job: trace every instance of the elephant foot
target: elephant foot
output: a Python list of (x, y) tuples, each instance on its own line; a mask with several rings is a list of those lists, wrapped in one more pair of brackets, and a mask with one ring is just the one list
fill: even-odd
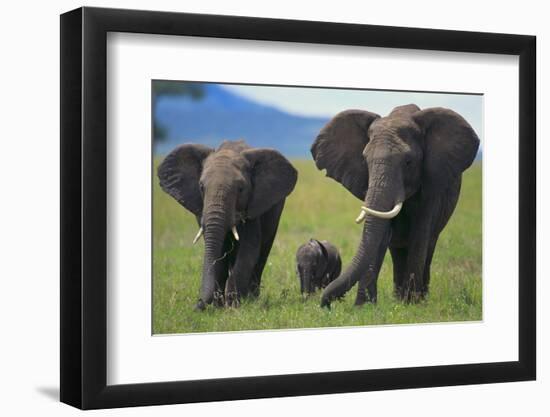
[(238, 308), (240, 305), (240, 303), (237, 292), (230, 292), (226, 294), (225, 299), (225, 307), (232, 308)]
[(228, 308), (239, 308), (240, 306), (240, 301), (237, 299), (233, 299), (235, 300), (227, 301), (226, 300), (225, 307)]
[(224, 294), (220, 291), (215, 291), (213, 297), (213, 305), (217, 307), (224, 307), (225, 303), (224, 298)]
[(248, 295), (251, 298), (258, 298), (260, 295), (260, 285), (256, 283), (252, 283), (249, 288)]
[(397, 298), (403, 302), (407, 304), (415, 304), (420, 302), (425, 299), (427, 293), (423, 291), (416, 291), (404, 290), (396, 294)]
[[(415, 274), (411, 272), (408, 282), (406, 282), (404, 286), (399, 288), (399, 298), (403, 301), (408, 304), (415, 304), (423, 300), (427, 293), (423, 284), (417, 282), (415, 278)], [(422, 289), (416, 289), (420, 287)]]
[(404, 293), (402, 288), (400, 287), (394, 287), (394, 291), (393, 292), (394, 296), (397, 300), (401, 300), (402, 301), (404, 297)]
[(354, 306), (360, 307), (366, 304), (377, 304), (377, 298), (376, 296), (364, 295), (359, 296), (359, 293), (355, 301)]
[(356, 298), (355, 303), (354, 301), (354, 306), (356, 307), (360, 307), (367, 303), (367, 301), (366, 299), (362, 299)]
[(363, 290), (358, 290), (354, 305), (358, 307), (363, 305), (367, 303), (372, 303), (376, 302), (376, 299), (367, 294), (367, 292)]
[(411, 304), (416, 304), (424, 300), (425, 296), (424, 292), (422, 291), (410, 291), (407, 298), (407, 302)]

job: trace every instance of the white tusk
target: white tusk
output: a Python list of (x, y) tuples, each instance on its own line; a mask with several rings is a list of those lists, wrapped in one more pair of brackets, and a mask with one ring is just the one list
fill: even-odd
[(233, 226), (232, 228), (232, 232), (234, 237), (236, 241), (239, 241), (239, 237), (236, 226)]
[(193, 244), (196, 244), (198, 240), (199, 240), (203, 233), (203, 228), (202, 226), (200, 227), (198, 232), (193, 240)]
[(356, 218), (355, 222), (359, 224), (360, 223), (365, 219), (367, 213), (365, 209), (362, 207), (361, 211), (357, 218)]
[(362, 222), (365, 218), (368, 213), (376, 217), (384, 219), (391, 219), (398, 215), (402, 207), (403, 203), (401, 202), (396, 204), (393, 209), (387, 212), (377, 211), (364, 206), (361, 207), (361, 212), (355, 221), (358, 223)]

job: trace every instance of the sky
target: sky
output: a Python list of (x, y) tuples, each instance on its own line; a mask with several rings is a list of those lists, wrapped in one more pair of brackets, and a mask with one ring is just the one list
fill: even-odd
[(270, 105), (290, 113), (308, 116), (314, 116), (331, 117), (342, 110), (355, 108), (366, 110), (385, 116), (396, 106), (413, 103), (417, 105), (422, 109), (430, 107), (445, 107), (454, 110), (467, 120), (474, 129), (483, 144), (483, 95), (437, 93), (368, 90), (354, 90), (323, 88), (264, 86), (242, 85), (223, 85), (230, 91), (260, 103)]

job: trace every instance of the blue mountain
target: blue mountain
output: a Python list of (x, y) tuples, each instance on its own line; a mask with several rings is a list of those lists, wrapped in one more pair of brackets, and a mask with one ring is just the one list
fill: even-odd
[(165, 154), (178, 145), (184, 143), (200, 143), (215, 147), (223, 140), (245, 139), (250, 146), (275, 148), (288, 157), (301, 158), (311, 158), (309, 149), (319, 131), (327, 122), (329, 118), (297, 116), (267, 105), (263, 105), (234, 93), (217, 84), (204, 84), (204, 96), (200, 99), (193, 99), (188, 96), (163, 96), (158, 99), (154, 120), (166, 131), (166, 138), (155, 143), (155, 154)]

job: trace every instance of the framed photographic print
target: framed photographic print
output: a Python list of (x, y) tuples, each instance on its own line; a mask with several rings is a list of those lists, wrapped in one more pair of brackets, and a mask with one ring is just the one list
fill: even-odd
[(535, 259), (535, 38), (529, 36), (145, 11), (82, 8), (61, 15), (61, 401), (85, 409), (516, 381), (536, 379)]

